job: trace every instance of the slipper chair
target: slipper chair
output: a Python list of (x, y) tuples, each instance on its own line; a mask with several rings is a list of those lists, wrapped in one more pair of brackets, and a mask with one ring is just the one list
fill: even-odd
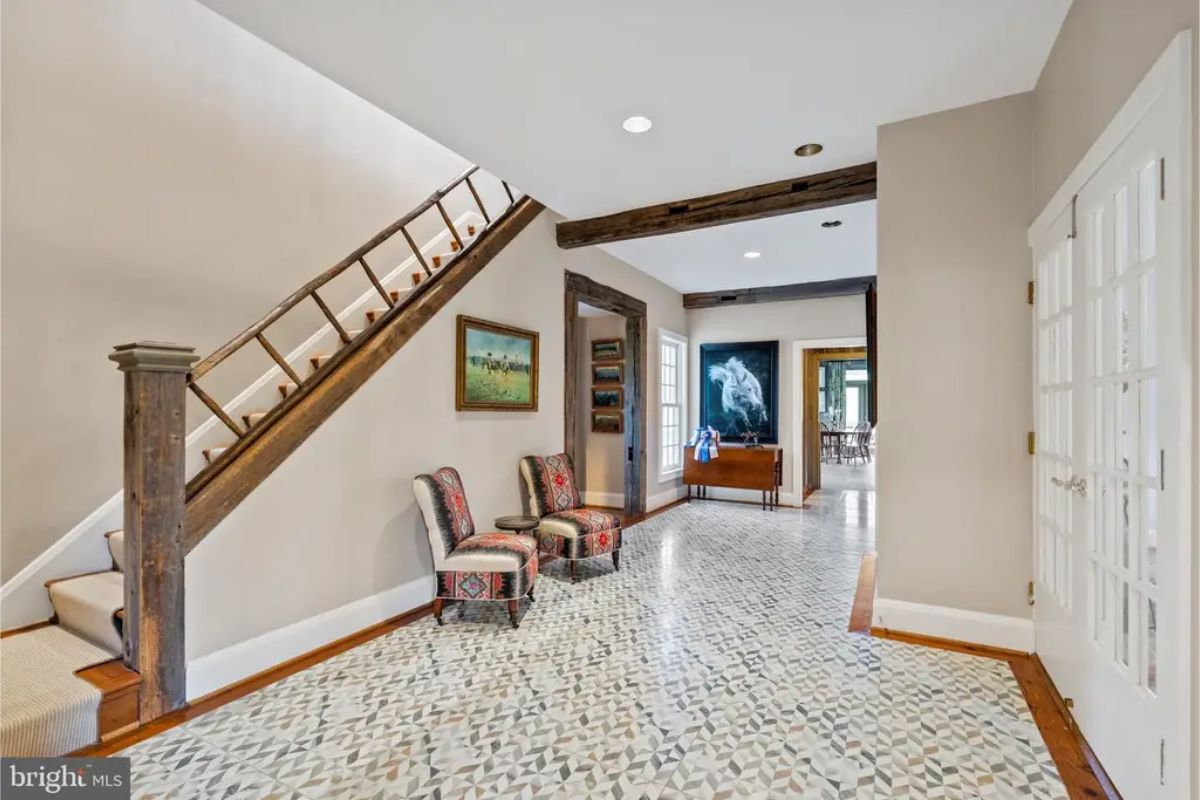
[(526, 595), (533, 601), (533, 588), (538, 569), (537, 543), (532, 535), (507, 533), (477, 533), (466, 500), (461, 478), (455, 468), (445, 467), (432, 474), (418, 475), (413, 482), (414, 492), (426, 526), (436, 574), (436, 587), (433, 611), (438, 624), (443, 625), (442, 613), (445, 601), (507, 601), (512, 628), (518, 628), (519, 600)]
[(614, 568), (619, 570), (619, 558), (621, 543), (621, 518), (607, 512), (583, 508), (570, 457), (565, 453), (545, 457), (531, 456), (521, 459), (520, 468), (530, 500), (530, 510), (541, 519), (537, 533), (539, 550), (543, 553), (568, 560), (572, 583), (577, 579), (577, 563), (581, 560), (611, 553)]

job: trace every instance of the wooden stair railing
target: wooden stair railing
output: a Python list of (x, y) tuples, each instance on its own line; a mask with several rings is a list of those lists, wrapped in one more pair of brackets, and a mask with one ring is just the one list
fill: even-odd
[[(192, 549), (543, 210), (533, 198), (515, 195), (507, 183), (500, 181), (509, 201), (499, 215), (487, 210), (472, 179), (478, 168), (472, 166), (325, 272), (299, 288), (258, 321), (198, 363), (192, 348), (149, 341), (118, 346), (111, 357), (125, 374), (125, 514), (126, 586), (125, 663), (142, 674), (138, 712), (143, 723), (183, 706), (186, 698), (183, 613), (183, 558)], [(241, 426), (197, 381), (250, 342), (257, 342), (295, 386), (253, 425)], [(289, 310), (311, 298), (339, 338), (340, 347), (304, 380), (267, 338), (266, 330)], [(238, 438), (190, 481), (184, 482), (184, 411), (188, 389)], [(357, 334), (351, 336), (318, 292), (321, 288), (356, 264), (387, 307)], [(396, 235), (403, 236), (425, 276), (399, 300), (386, 289), (365, 258)], [(431, 269), (407, 228), (418, 218), (435, 208), (453, 240), (455, 255), (444, 267)], [(442, 202), (458, 186), (465, 186), (486, 223), (480, 235), (465, 243)]]

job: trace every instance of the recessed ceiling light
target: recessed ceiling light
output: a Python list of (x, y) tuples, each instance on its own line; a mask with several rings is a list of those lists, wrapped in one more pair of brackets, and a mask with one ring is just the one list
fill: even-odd
[(622, 126), (625, 131), (636, 134), (648, 131), (652, 126), (652, 122), (649, 118), (642, 116), (632, 116), (624, 120)]
[(750, 259), (758, 259), (762, 254), (758, 251), (748, 251), (743, 254), (743, 258)]
[(823, 228), (834, 228), (839, 227), (843, 224), (841, 220), (831, 220), (820, 223)]
[(816, 143), (807, 143), (797, 148), (794, 152), (797, 157), (809, 157), (817, 155), (823, 151), (823, 145)]

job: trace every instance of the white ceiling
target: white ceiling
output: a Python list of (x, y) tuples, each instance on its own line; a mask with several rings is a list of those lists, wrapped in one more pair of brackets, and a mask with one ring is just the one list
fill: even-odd
[[(875, 159), (877, 125), (1032, 89), (1071, 0), (672, 0), (608, 0), (592, 3), (537, 0), (480, 3), (469, 0), (202, 0), (214, 9), (497, 175), (501, 175), (566, 217), (584, 217), (833, 169)], [(717, 264), (746, 237), (764, 236), (757, 249), (779, 255), (780, 262), (758, 264), (774, 283), (814, 280), (843, 264), (841, 275), (860, 274), (869, 246), (841, 230), (848, 249), (840, 253), (825, 239), (813, 238), (804, 216), (616, 245), (610, 251), (681, 290), (697, 292), (711, 283), (710, 267), (689, 264)], [(636, 137), (621, 130), (622, 119), (635, 113), (651, 117), (655, 127)], [(820, 156), (798, 160), (792, 149), (811, 140), (826, 145)]]
[(613, 317), (620, 316), (613, 312), (580, 302), (578, 305), (578, 316), (585, 318), (592, 318)]
[[(876, 274), (876, 201), (862, 203), (668, 235), (620, 242), (602, 248), (653, 275), (662, 282), (685, 292), (705, 292), (731, 288), (778, 285)], [(841, 220), (842, 226), (829, 229), (821, 227), (822, 221)], [(757, 259), (745, 259), (743, 253), (754, 250), (761, 254)]]

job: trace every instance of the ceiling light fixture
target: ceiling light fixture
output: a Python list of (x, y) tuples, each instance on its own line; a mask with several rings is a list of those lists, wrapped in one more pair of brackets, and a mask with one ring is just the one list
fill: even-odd
[(758, 259), (762, 254), (758, 251), (748, 251), (743, 254), (743, 258), (750, 259)]
[(807, 143), (797, 148), (794, 152), (797, 157), (809, 157), (817, 155), (823, 151), (823, 145), (816, 143)]
[(634, 115), (625, 119), (622, 125), (625, 131), (636, 134), (643, 133), (649, 130), (652, 126), (652, 122), (648, 117)]
[(843, 224), (841, 220), (831, 220), (820, 223), (823, 228), (835, 228), (839, 227)]

